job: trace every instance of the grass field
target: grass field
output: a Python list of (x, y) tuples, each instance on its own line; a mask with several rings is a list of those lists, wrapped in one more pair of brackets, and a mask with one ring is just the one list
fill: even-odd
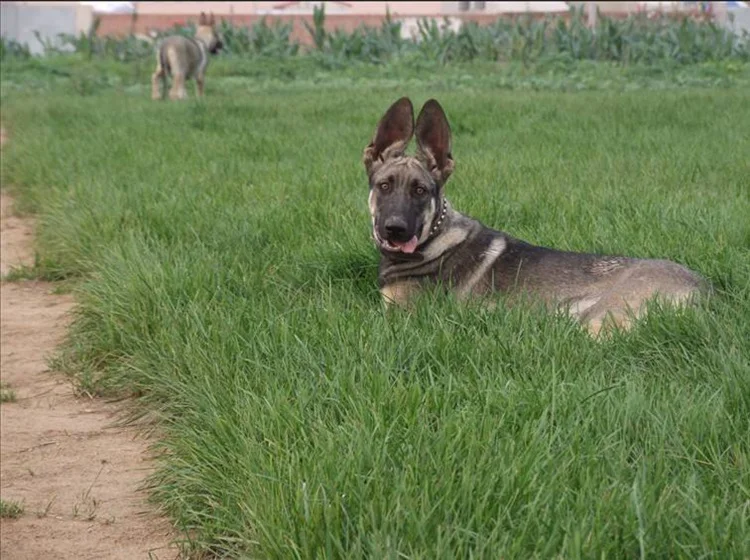
[[(314, 78), (297, 83), (208, 79), (206, 102), (152, 103), (145, 87), (41, 88), (3, 87), (3, 121), (12, 139), (3, 152), (2, 179), (40, 219), (38, 276), (71, 280), (81, 304), (69, 341), (56, 361), (90, 389), (132, 392), (159, 421), (159, 470), (152, 482), (155, 499), (191, 537), (194, 549), (239, 557), (444, 558), (747, 558), (750, 554), (750, 148), (750, 91), (745, 87), (646, 87), (630, 92), (622, 72), (610, 74), (619, 87), (577, 92), (549, 83), (504, 87), (477, 70), (455, 71), (452, 78)], [(383, 111), (400, 95), (411, 95), (416, 105), (437, 96), (452, 123), (457, 169), (446, 190), (457, 209), (530, 242), (566, 249), (674, 259), (710, 278), (716, 296), (693, 311), (657, 311), (635, 330), (597, 344), (572, 323), (530, 307), (491, 311), (459, 306), (438, 294), (425, 298), (413, 313), (384, 313), (376, 286), (377, 253), (370, 240), (366, 179), (360, 155)]]

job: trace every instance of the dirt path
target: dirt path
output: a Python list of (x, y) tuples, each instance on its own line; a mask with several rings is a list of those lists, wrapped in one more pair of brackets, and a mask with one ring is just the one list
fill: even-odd
[[(145, 442), (133, 429), (111, 428), (117, 407), (101, 400), (75, 396), (70, 381), (48, 370), (45, 358), (62, 338), (73, 303), (71, 296), (53, 294), (54, 285), (37, 281), (3, 282), (0, 286), (0, 374), (5, 392), (12, 389), (16, 401), (0, 404), (0, 494), (2, 500), (23, 503), (24, 512), (18, 519), (0, 519), (0, 556), (3, 560), (26, 559), (103, 559), (176, 558), (179, 550), (169, 544), (174, 535), (167, 521), (156, 516), (146, 502), (140, 483), (149, 471)], [(31, 247), (33, 236), (32, 224), (11, 214), (11, 199), (4, 192), (0, 194), (0, 271), (4, 275), (12, 265), (34, 262)]]

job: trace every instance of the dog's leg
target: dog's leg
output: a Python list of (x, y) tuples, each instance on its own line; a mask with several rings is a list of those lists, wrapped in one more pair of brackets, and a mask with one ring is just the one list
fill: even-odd
[(162, 91), (166, 84), (166, 73), (160, 64), (152, 75), (152, 100), (160, 100), (162, 97)]
[(606, 333), (615, 328), (625, 331), (630, 329), (638, 319), (645, 315), (649, 301), (656, 300), (662, 305), (680, 308), (692, 302), (704, 289), (701, 279), (679, 265), (663, 261), (643, 261), (624, 271), (621, 276), (601, 298), (578, 316), (592, 334), (599, 335)]
[(380, 291), (387, 308), (392, 305), (401, 306), (406, 306), (410, 297), (418, 291), (420, 286), (419, 282), (406, 280), (404, 281), (398, 281), (383, 287)]
[[(629, 330), (633, 325), (633, 320), (638, 318), (642, 314), (645, 297), (637, 292), (633, 293), (626, 291), (615, 285), (615, 287), (601, 296), (596, 302), (581, 313), (573, 313), (593, 337), (606, 336), (614, 329)], [(629, 274), (624, 278), (629, 279)], [(583, 304), (586, 305), (586, 299)]]
[(187, 93), (185, 87), (185, 75), (181, 73), (174, 73), (173, 78), (173, 82), (171, 90), (169, 95), (171, 100), (176, 100), (183, 99), (187, 98)]
[(200, 75), (195, 77), (196, 85), (197, 97), (202, 98), (204, 94), (204, 76)]
[(609, 336), (614, 329), (625, 331), (629, 330), (633, 325), (633, 319), (638, 317), (635, 313), (628, 313), (627, 309), (619, 308), (617, 309), (607, 310), (591, 317), (583, 321), (584, 326), (589, 333), (594, 338), (605, 338)]

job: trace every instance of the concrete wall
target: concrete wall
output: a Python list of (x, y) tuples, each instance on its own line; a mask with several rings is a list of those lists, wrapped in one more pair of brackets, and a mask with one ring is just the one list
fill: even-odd
[[(737, 33), (741, 35), (743, 30), (750, 33), (750, 8), (735, 8), (727, 10), (727, 16), (725, 24), (728, 27), (733, 28)], [(730, 24), (728, 16), (731, 14), (734, 18), (734, 22)]]
[(27, 44), (33, 54), (43, 54), (43, 46), (35, 36), (34, 31), (38, 31), (42, 37), (56, 41), (57, 35), (61, 33), (78, 34), (82, 31), (88, 31), (93, 19), (93, 11), (91, 7), (81, 5), (76, 2), (10, 2), (2, 1), (0, 5), (0, 35), (7, 39), (11, 39), (23, 44)]

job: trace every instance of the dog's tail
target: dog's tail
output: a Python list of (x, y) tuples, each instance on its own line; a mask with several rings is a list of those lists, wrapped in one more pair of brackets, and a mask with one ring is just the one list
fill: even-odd
[(170, 67), (166, 53), (166, 49), (163, 41), (157, 45), (157, 61), (165, 75), (171, 75)]

